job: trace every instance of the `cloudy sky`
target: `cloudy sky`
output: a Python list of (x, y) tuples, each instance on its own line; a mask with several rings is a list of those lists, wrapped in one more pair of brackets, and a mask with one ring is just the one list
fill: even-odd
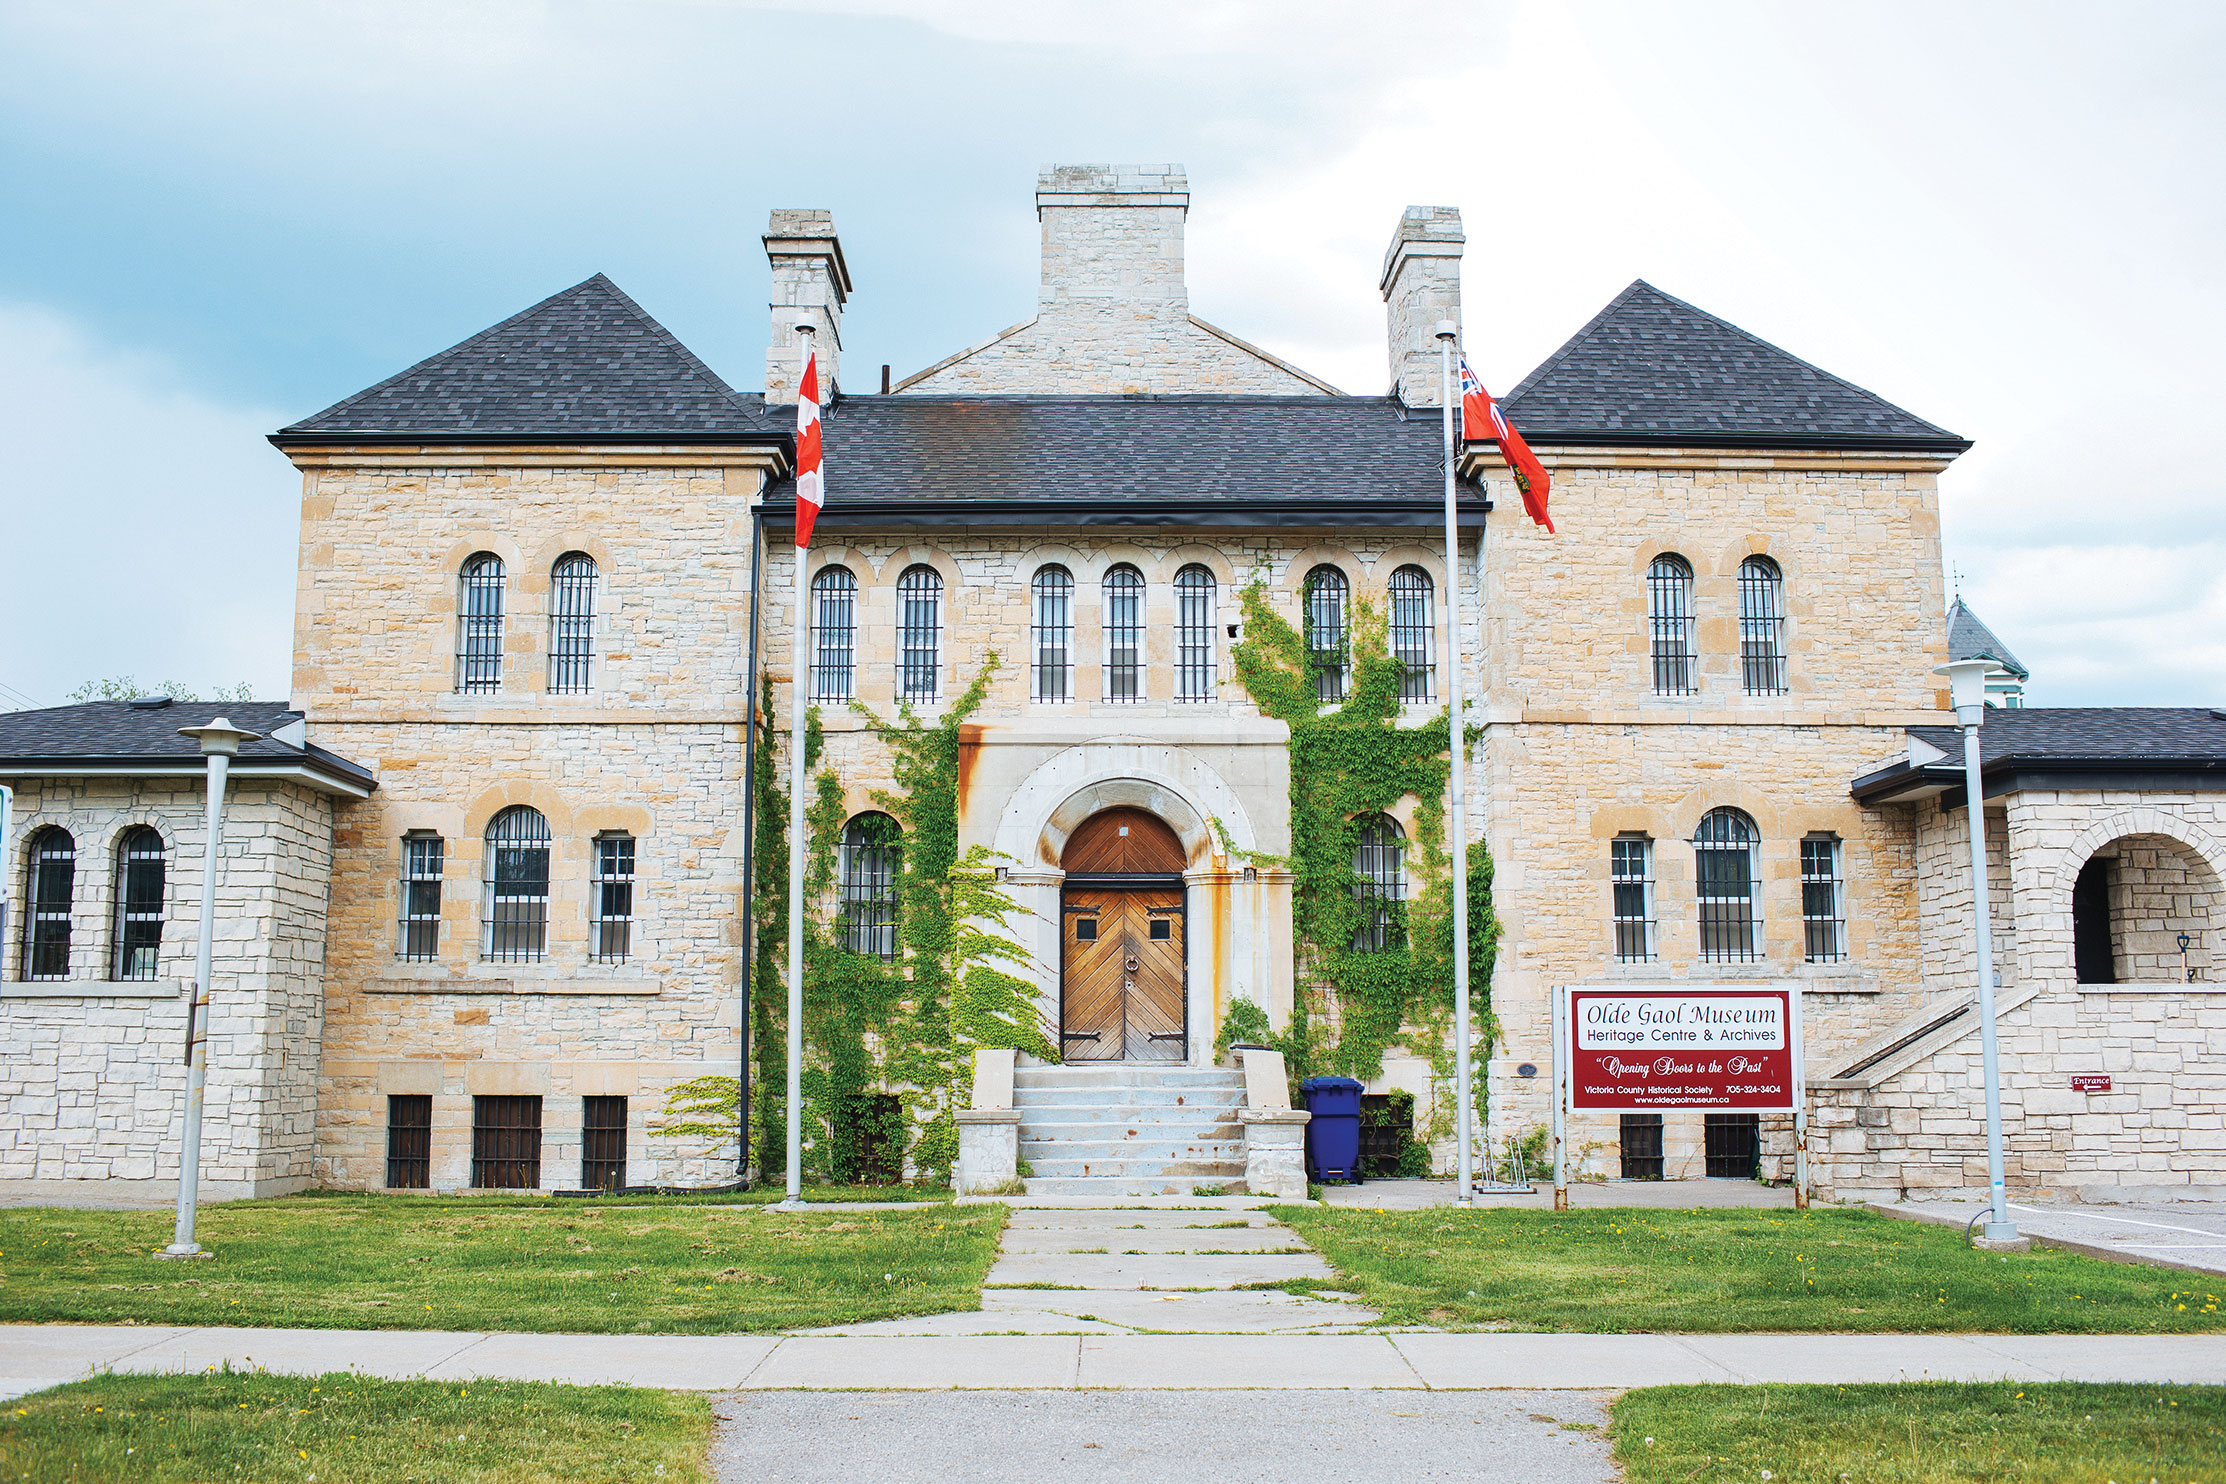
[(849, 366), (908, 372), (1027, 315), (1034, 292), (1033, 174), (1046, 161), (1182, 161), (1192, 181), (1190, 284), (1196, 312), (1353, 391), (1385, 385), (1377, 265), (1404, 204), (1457, 204), (1469, 223), (1465, 313), (1472, 356), (1491, 385), (1509, 387), (1633, 278), (1643, 277), (1978, 442), (1943, 479), (1948, 559), (1970, 601), (2034, 670), (2038, 704), (2226, 704), (2226, 479), (2204, 438), (2220, 425), (2226, 241), (2226, 6), (2076, 4), (1487, 3), (1188, 0), (634, 0), (630, 3), (7, 0), (0, 11), (0, 547), (0, 704), (52, 703), (96, 675), (286, 691), (298, 480), (263, 436), (600, 269), (742, 389), (762, 385), (767, 271), (757, 239), (770, 206), (832, 207), (858, 287), (846, 328)]

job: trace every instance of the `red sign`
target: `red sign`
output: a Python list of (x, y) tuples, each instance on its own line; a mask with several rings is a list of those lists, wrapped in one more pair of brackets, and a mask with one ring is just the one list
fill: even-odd
[(1691, 1108), (1745, 1111), (1791, 1111), (1795, 1106), (1792, 992), (1784, 989), (1748, 990), (1700, 986), (1684, 991), (1669, 987), (1618, 989), (1572, 988), (1569, 992), (1570, 1107), (1593, 1110)]
[(2070, 1079), (2070, 1086), (2072, 1090), (2084, 1092), (2108, 1092), (2112, 1090), (2112, 1078), (2108, 1075), (2088, 1075), (2073, 1075)]

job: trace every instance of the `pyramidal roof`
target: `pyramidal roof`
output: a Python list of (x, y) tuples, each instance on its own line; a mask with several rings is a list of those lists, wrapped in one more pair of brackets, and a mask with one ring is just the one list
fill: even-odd
[(1784, 446), (1962, 452), (1968, 442), (1642, 281), (1635, 281), (1515, 388), (1502, 405), (1532, 443), (1695, 444), (1706, 446)]
[(2030, 673), (1998, 638), (1968, 607), (1959, 596), (1954, 601), (1948, 614), (1948, 636), (1951, 660), (1986, 658), (1994, 660), (2020, 680), (2030, 679)]
[(470, 441), (545, 435), (569, 440), (758, 441), (778, 436), (758, 397), (738, 394), (602, 273), (592, 277), (272, 436), (282, 446), (338, 436), (370, 440), (436, 437)]

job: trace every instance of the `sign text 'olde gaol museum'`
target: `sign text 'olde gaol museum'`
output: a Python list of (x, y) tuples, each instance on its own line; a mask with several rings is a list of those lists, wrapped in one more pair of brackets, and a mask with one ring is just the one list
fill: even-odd
[[(225, 711), (250, 740), (232, 764), (207, 1009), (209, 1190), (578, 1188), (732, 1180), (738, 1151), (701, 1106), (746, 1069), (753, 1166), (783, 1157), (790, 716), (807, 704), (803, 1161), (813, 1178), (944, 1177), (982, 1148), (1043, 1190), (1120, 1194), (1293, 1178), (1261, 1153), (1292, 1123), (1281, 1086), (1237, 1072), (1240, 1044), (1279, 1050), (1288, 1070), (1361, 1076), (1412, 1173), (1451, 1161), (1451, 852), (1468, 845), (1470, 943), (1495, 1157), (1552, 1118), (1557, 1004), (1651, 987), (1643, 1003), (1722, 1007), (1712, 1059), (1785, 1053), (1734, 1045), (1746, 1004), (1795, 1023), (1819, 1197), (1972, 1190), (1985, 1184), (1967, 831), (1985, 819), (2011, 1188), (2226, 1196), (2226, 998), (2213, 972), (2226, 862), (2226, 716), (2208, 709), (2024, 708), (2016, 657), (1943, 587), (1939, 482), (1967, 441), (1651, 285), (1632, 281), (1500, 402), (1551, 475), (1554, 534), (1528, 519), (1495, 441), (1460, 444), (1458, 545), (1446, 561), (1438, 323), (1462, 320), (1460, 213), (1407, 208), (1382, 257), (1388, 384), (1347, 393), (1192, 312), (1183, 265), (1189, 186), (1180, 166), (1059, 166), (1040, 174), (1041, 282), (1034, 314), (906, 377), (842, 360), (854, 282), (828, 212), (773, 210), (765, 392), (734, 390), (605, 276), (590, 277), (271, 437), (303, 478), (291, 698), (216, 707), (148, 699), (0, 715), (0, 781), (14, 790), (0, 991), (0, 1188), (21, 1194), (175, 1180), (204, 832), (202, 757), (180, 730)], [(1793, 1122), (1781, 1095), (1568, 1110), (1578, 1177), (1789, 1176)], [(792, 664), (799, 323), (814, 327), (828, 496), (809, 550), (803, 674)], [(1939, 665), (1973, 655), (1996, 662), (1976, 809)], [(1448, 838), (1448, 655), (1465, 666), (1469, 842)], [(1090, 1090), (1193, 1110), (1152, 1143), (1071, 1115)], [(1650, 1063), (1600, 1034), (1577, 1082)]]

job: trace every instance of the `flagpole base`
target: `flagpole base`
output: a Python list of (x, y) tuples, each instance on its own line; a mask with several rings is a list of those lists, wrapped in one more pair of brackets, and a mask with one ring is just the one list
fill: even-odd
[(800, 1212), (809, 1209), (808, 1203), (800, 1196), (790, 1196), (766, 1208), (771, 1211), (788, 1212)]
[(157, 1260), (184, 1259), (207, 1260), (213, 1259), (214, 1254), (195, 1243), (180, 1244), (175, 1243), (152, 1254)]

